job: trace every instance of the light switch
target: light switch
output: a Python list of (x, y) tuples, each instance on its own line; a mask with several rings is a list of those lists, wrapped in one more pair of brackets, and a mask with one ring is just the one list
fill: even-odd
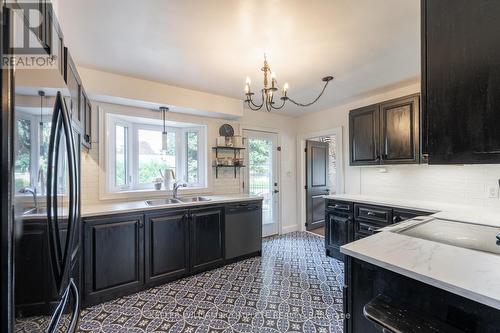
[(497, 186), (488, 186), (487, 188), (487, 192), (488, 198), (498, 198), (499, 196), (499, 187)]

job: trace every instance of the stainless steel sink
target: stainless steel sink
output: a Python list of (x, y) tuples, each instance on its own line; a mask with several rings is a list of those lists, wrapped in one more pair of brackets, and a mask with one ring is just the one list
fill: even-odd
[(145, 203), (149, 206), (160, 206), (165, 205), (178, 204), (183, 202), (177, 199), (169, 198), (168, 199), (164, 199), (146, 200)]
[(201, 196), (197, 196), (195, 197), (182, 197), (177, 199), (181, 201), (182, 202), (199, 202), (210, 201), (213, 199)]

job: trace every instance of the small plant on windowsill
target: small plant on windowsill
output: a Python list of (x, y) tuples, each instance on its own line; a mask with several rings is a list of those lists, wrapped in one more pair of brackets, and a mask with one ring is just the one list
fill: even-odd
[(161, 190), (161, 189), (163, 182), (163, 178), (156, 178), (153, 182), (155, 190)]

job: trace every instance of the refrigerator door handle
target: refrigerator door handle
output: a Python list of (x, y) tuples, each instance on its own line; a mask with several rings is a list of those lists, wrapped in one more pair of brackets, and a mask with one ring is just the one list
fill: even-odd
[[(68, 277), (70, 268), (75, 234), (79, 218), (79, 193), (77, 177), (77, 171), (76, 157), (70, 117), (64, 100), (61, 93), (58, 91), (54, 108), (53, 120), (49, 147), (49, 151), (47, 193), (47, 213), (49, 232), (49, 240), (50, 256), (58, 294), (62, 294), (64, 283)], [(68, 165), (69, 187), (69, 205), (67, 215), (67, 235), (64, 250), (61, 243), (58, 215), (64, 212), (59, 212), (57, 205), (58, 168), (61, 131), (64, 131)]]
[(76, 331), (77, 325), (79, 318), (79, 314), (80, 302), (79, 293), (75, 283), (71, 277), (69, 284), (64, 292), (63, 297), (61, 301), (57, 307), (52, 317), (46, 332), (49, 333), (54, 333), (58, 331), (58, 326), (63, 313), (66, 306), (70, 300), (70, 296), (74, 299), (72, 309), (71, 320), (68, 326), (66, 333), (73, 333)]

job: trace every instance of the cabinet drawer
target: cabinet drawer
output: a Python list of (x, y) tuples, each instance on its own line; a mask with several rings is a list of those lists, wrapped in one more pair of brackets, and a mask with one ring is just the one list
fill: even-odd
[(356, 219), (355, 224), (355, 228), (356, 240), (365, 237), (373, 235), (376, 231), (377, 230), (383, 227), (379, 225), (365, 222)]
[(326, 209), (330, 211), (334, 210), (336, 211), (340, 211), (348, 213), (353, 211), (353, 204), (349, 202), (346, 202), (334, 200), (328, 200)]
[(360, 205), (356, 204), (354, 205), (355, 213), (355, 219), (363, 219), (380, 223), (385, 224), (392, 224), (392, 210), (391, 208), (376, 206), (364, 205)]

